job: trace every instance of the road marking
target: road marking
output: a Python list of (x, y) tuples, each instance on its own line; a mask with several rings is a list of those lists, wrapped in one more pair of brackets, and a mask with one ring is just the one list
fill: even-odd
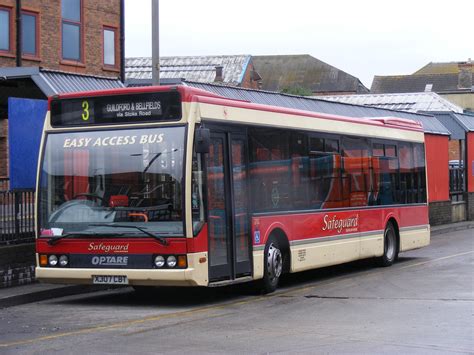
[(432, 259), (427, 261), (416, 263), (398, 268), (400, 269), (404, 269), (419, 266), (439, 261), (456, 257), (474, 253), (474, 251), (471, 251), (467, 252), (451, 255), (435, 259)]
[[(92, 333), (92, 332), (109, 330), (117, 328), (124, 328), (134, 325), (166, 319), (170, 319), (180, 317), (180, 316), (187, 317), (208, 311), (223, 309), (230, 306), (238, 306), (250, 303), (259, 302), (271, 298), (293, 293), (305, 291), (315, 287), (315, 286), (328, 285), (341, 281), (340, 277), (338, 280), (333, 279), (321, 282), (316, 285), (303, 286), (303, 287), (295, 290), (294, 288), (286, 291), (276, 292), (270, 295), (253, 297), (249, 299), (245, 300), (230, 302), (218, 305), (213, 305), (186, 311), (169, 313), (156, 316), (152, 316), (143, 318), (104, 325), (51, 335), (35, 338), (22, 340), (6, 343), (0, 343), (0, 348), (30, 344), (48, 340), (77, 335)], [(349, 275), (343, 278), (349, 278)]]
[(231, 306), (238, 306), (252, 302), (257, 302), (274, 296), (261, 296), (247, 300), (231, 302), (219, 305), (214, 305), (186, 311), (169, 313), (156, 316), (152, 316), (143, 318), (94, 327), (73, 331), (50, 335), (36, 338), (17, 341), (6, 343), (0, 343), (0, 348), (4, 348), (14, 346), (30, 344), (38, 342), (69, 336), (91, 333), (92, 332), (108, 330), (118, 328), (123, 328), (139, 324), (170, 318), (174, 318), (182, 316), (185, 317), (211, 310), (216, 310)]
[(142, 334), (166, 328), (174, 327), (178, 325), (189, 324), (189, 323), (199, 321), (218, 318), (225, 317), (232, 315), (235, 315), (235, 312), (228, 312), (228, 313), (212, 315), (203, 315), (203, 317), (198, 318), (190, 320), (185, 320), (170, 324), (171, 325), (160, 325), (156, 327), (144, 329), (128, 333), (123, 335), (124, 336), (131, 336), (135, 335)]
[[(175, 312), (154, 316), (104, 325), (51, 335), (6, 343), (0, 343), (0, 348), (30, 344), (48, 340), (77, 335), (92, 333), (92, 332), (109, 330), (119, 328), (123, 328), (139, 324), (156, 321), (164, 319), (170, 319), (180, 317), (186, 317), (212, 310), (216, 310), (223, 309), (230, 306), (238, 306), (262, 301), (267, 299), (304, 292), (313, 288), (323, 286), (328, 286), (354, 277), (353, 272), (349, 275), (344, 275), (314, 284), (279, 292), (278, 291), (270, 295), (259, 296), (245, 300), (230, 302), (218, 305), (212, 305), (187, 311)], [(474, 250), (469, 252), (461, 253), (430, 260), (401, 267), (397, 269), (404, 269), (419, 266), (426, 264), (456, 257), (474, 253)], [(371, 276), (385, 272), (372, 269), (363, 271), (361, 276), (367, 276), (367, 272)]]

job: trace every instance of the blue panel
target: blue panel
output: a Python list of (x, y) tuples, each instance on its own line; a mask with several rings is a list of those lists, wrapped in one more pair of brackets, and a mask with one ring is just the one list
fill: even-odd
[(35, 188), (37, 166), (40, 143), (44, 120), (47, 110), (47, 100), (41, 100), (23, 99), (15, 98), (8, 98), (8, 118), (9, 154), (10, 188), (14, 189)]

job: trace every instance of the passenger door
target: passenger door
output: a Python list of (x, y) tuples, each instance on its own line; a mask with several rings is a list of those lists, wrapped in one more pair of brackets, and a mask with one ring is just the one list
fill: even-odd
[(232, 280), (251, 275), (250, 240), (250, 230), (248, 208), (248, 165), (246, 136), (240, 133), (220, 130), (211, 132), (211, 139), (210, 150), (207, 156), (207, 173), (209, 241), (209, 273), (210, 281)]

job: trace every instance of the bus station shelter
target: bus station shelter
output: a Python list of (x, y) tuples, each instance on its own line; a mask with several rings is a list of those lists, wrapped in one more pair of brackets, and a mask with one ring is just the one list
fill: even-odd
[[(465, 204), (466, 219), (470, 220), (474, 220), (474, 114), (450, 112), (433, 112), (432, 114), (440, 121), (451, 131), (450, 152), (449, 166), (450, 174), (450, 194), (454, 203), (457, 202), (461, 205)], [(457, 197), (454, 200), (453, 195)]]

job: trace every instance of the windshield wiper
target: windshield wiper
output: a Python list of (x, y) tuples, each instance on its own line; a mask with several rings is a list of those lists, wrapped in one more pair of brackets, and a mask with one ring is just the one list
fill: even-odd
[[(76, 236), (83, 237), (85, 236), (90, 237), (95, 237), (103, 235), (109, 235), (107, 234), (101, 233), (81, 232), (70, 232), (72, 233), (67, 233), (57, 236), (50, 238), (47, 242), (48, 245), (54, 245), (60, 240), (65, 238), (74, 237), (78, 237)], [(122, 236), (126, 234), (122, 233), (118, 234), (114, 233), (113, 236)]]
[(164, 246), (168, 246), (169, 242), (165, 239), (157, 235), (152, 233), (141, 227), (133, 225), (127, 225), (111, 224), (107, 224), (96, 223), (92, 224), (88, 224), (90, 225), (88, 226), (112, 227), (110, 228), (134, 228), (151, 237), (158, 241), (158, 242)]

